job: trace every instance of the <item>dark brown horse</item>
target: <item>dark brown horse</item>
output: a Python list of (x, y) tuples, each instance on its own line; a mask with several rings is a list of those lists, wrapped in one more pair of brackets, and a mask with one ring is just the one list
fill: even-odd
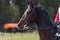
[(36, 23), (38, 27), (38, 31), (40, 38), (40, 40), (55, 40), (55, 34), (56, 30), (51, 21), (47, 11), (41, 6), (39, 5), (35, 5), (32, 3), (28, 3), (28, 7), (24, 13), (24, 14), (20, 20), (18, 24), (18, 28), (23, 24), (27, 24), (28, 25), (30, 23), (34, 23), (35, 22)]

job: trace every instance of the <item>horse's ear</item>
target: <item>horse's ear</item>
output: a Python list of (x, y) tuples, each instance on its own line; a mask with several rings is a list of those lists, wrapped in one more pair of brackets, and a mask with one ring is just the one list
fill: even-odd
[(32, 8), (34, 7), (34, 3), (30, 0), (26, 0), (27, 4), (30, 5), (31, 9)]
[(28, 3), (33, 3), (34, 5), (38, 5), (39, 0), (26, 0), (27, 3), (30, 4)]
[(27, 4), (30, 4), (31, 2), (31, 0), (26, 0)]

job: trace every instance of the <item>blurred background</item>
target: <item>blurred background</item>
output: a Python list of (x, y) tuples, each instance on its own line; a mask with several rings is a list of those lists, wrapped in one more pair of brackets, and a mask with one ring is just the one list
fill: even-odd
[[(11, 23), (15, 25), (16, 25), (23, 14), (26, 8), (27, 8), (27, 4), (26, 0), (0, 0), (0, 31), (3, 32), (5, 31), (6, 27), (6, 22), (9, 26), (9, 22), (11, 25)], [(40, 4), (47, 10), (50, 16), (52, 21), (54, 20), (57, 10), (58, 9), (60, 0), (39, 0)], [(36, 2), (36, 0), (32, 0), (32, 2)], [(8, 28), (7, 27), (7, 29), (8, 29)]]

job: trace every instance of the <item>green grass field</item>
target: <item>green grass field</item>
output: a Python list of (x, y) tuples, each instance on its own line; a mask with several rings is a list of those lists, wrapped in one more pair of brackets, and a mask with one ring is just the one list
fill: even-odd
[(38, 32), (35, 32), (31, 33), (14, 33), (16, 34), (12, 33), (0, 33), (0, 40), (39, 40)]

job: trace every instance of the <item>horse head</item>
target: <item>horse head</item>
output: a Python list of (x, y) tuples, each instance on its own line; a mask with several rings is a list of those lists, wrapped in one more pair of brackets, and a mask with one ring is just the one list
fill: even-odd
[[(27, 25), (32, 22), (35, 22), (37, 18), (37, 16), (35, 12), (35, 7), (33, 3), (31, 2), (29, 2), (28, 5), (28, 7), (25, 11), (18, 24), (18, 28), (19, 26), (21, 29), (23, 24), (24, 27), (25, 23)], [(21, 26), (21, 27), (20, 27), (20, 26)]]

